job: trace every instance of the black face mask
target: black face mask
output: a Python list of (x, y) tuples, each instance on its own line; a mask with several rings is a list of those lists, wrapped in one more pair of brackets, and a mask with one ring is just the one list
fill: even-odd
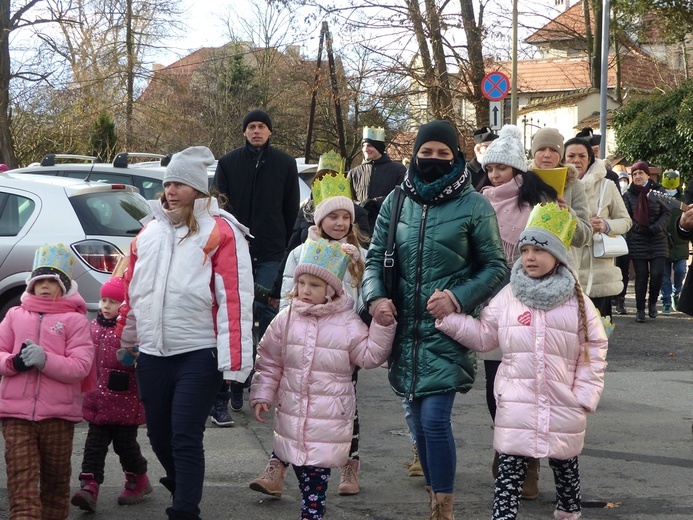
[(447, 160), (428, 158), (417, 158), (417, 167), (422, 180), (427, 183), (431, 183), (451, 172), (454, 164), (454, 160)]

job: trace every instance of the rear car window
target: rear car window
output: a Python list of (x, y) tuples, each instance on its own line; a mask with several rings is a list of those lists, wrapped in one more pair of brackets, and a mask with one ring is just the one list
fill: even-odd
[(14, 236), (18, 235), (23, 226), (24, 226), (33, 212), (36, 206), (33, 200), (17, 195), (9, 193), (0, 193), (0, 236)]
[(124, 236), (134, 236), (141, 230), (142, 224), (138, 221), (148, 215), (150, 210), (146, 202), (137, 194), (119, 191), (112, 191), (75, 195), (70, 197), (70, 201), (87, 235)]

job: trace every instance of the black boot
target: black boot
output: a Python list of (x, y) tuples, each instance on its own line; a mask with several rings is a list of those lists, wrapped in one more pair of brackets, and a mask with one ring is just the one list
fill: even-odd
[(175, 494), (175, 481), (174, 479), (167, 476), (165, 477), (160, 478), (159, 482), (170, 492), (172, 496)]
[(201, 520), (200, 516), (192, 512), (176, 510), (170, 507), (165, 510), (169, 520)]
[(645, 311), (643, 310), (637, 310), (636, 313), (636, 322), (640, 323), (644, 323), (645, 321)]
[(627, 310), (625, 307), (625, 297), (619, 297), (615, 298), (616, 303), (615, 307), (617, 315), (625, 315), (627, 314)]
[(655, 302), (653, 303), (649, 303), (648, 312), (649, 317), (653, 319), (657, 317), (658, 313), (657, 307), (657, 303)]

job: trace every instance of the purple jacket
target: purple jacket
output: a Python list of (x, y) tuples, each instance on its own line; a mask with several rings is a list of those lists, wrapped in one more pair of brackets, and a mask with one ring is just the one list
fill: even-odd
[[(86, 304), (76, 289), (75, 281), (67, 296), (53, 300), (41, 298), (27, 293), (23, 293), (21, 306), (10, 309), (0, 326), (0, 374), (2, 378), (0, 385), (0, 417), (9, 417), (35, 421), (51, 418), (58, 418), (79, 423), (82, 419), (81, 395), (85, 384), (89, 381), (94, 358), (94, 349), (89, 330), (89, 323), (86, 317)], [(28, 339), (44, 348), (47, 362), (41, 371), (34, 368), (25, 372), (17, 372), (13, 367), (13, 359), (20, 351), (21, 345)]]
[(96, 319), (91, 322), (91, 336), (95, 346), (97, 374), (98, 379), (97, 390), (85, 394), (83, 406), (84, 419), (91, 423), (102, 425), (106, 424), (127, 426), (145, 424), (145, 413), (143, 404), (139, 399), (134, 367), (126, 367), (116, 358), (116, 353), (120, 346), (120, 342), (115, 333), (115, 326), (111, 327), (101, 326)]

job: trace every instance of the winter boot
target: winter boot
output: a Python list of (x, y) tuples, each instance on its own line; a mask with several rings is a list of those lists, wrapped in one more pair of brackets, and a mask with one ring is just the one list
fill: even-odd
[(524, 484), (523, 483), (521, 498), (525, 500), (536, 500), (539, 495), (539, 490), (538, 486), (539, 478), (539, 472), (540, 460), (532, 458), (529, 460), (526, 474)]
[(167, 476), (159, 479), (159, 482), (170, 492), (172, 496), (175, 494), (175, 480), (172, 478)]
[(338, 495), (353, 495), (358, 494), (360, 490), (358, 478), (360, 466), (360, 461), (356, 459), (349, 459), (345, 465), (341, 469), (341, 473), (340, 482), (338, 488)]
[(425, 490), (427, 491), (429, 500), (429, 506), (432, 516), (436, 504), (435, 493), (433, 493), (432, 488), (431, 486), (425, 486)]
[(581, 516), (581, 512), (577, 512), (573, 513), (560, 510), (556, 509), (554, 512), (554, 520), (578, 520)]
[(165, 510), (169, 520), (201, 520), (200, 516), (194, 513), (186, 511), (177, 510), (171, 507), (170, 507)]
[(244, 389), (242, 384), (238, 383), (231, 383), (230, 388), (230, 404), (231, 410), (235, 412), (239, 412), (242, 410), (244, 402)]
[(424, 476), (424, 474), (420, 461), (418, 457), (418, 450), (416, 444), (413, 445), (414, 460), (410, 463), (408, 463), (408, 477), (420, 477)]
[(650, 302), (648, 306), (648, 314), (651, 319), (657, 318), (658, 312), (656, 300), (654, 303)]
[(435, 493), (435, 501), (431, 515), (430, 520), (454, 520), (453, 507), (453, 494), (439, 493)]
[(251, 482), (249, 486), (252, 490), (280, 498), (281, 497), (283, 488), (283, 482), (287, 468), (281, 461), (275, 458), (271, 458), (266, 466), (262, 475)]
[(644, 323), (645, 321), (645, 311), (643, 310), (637, 310), (636, 313), (636, 322), (640, 323)]
[(153, 490), (146, 473), (140, 474), (125, 472), (126, 479), (124, 491), (118, 496), (117, 501), (119, 505), (132, 505), (141, 502), (148, 494), (152, 493)]
[(79, 475), (80, 485), (80, 490), (73, 495), (71, 499), (71, 504), (78, 507), (82, 510), (95, 513), (99, 490), (99, 483), (94, 479), (94, 475), (91, 473), (82, 473)]
[(230, 415), (228, 411), (228, 399), (223, 399), (217, 398), (214, 403), (212, 409), (210, 413), (211, 419), (214, 424), (221, 427), (229, 427), (234, 425), (234, 421)]
[(617, 314), (620, 315), (627, 315), (627, 310), (625, 307), (625, 297), (619, 297), (615, 298), (616, 302), (615, 309)]

